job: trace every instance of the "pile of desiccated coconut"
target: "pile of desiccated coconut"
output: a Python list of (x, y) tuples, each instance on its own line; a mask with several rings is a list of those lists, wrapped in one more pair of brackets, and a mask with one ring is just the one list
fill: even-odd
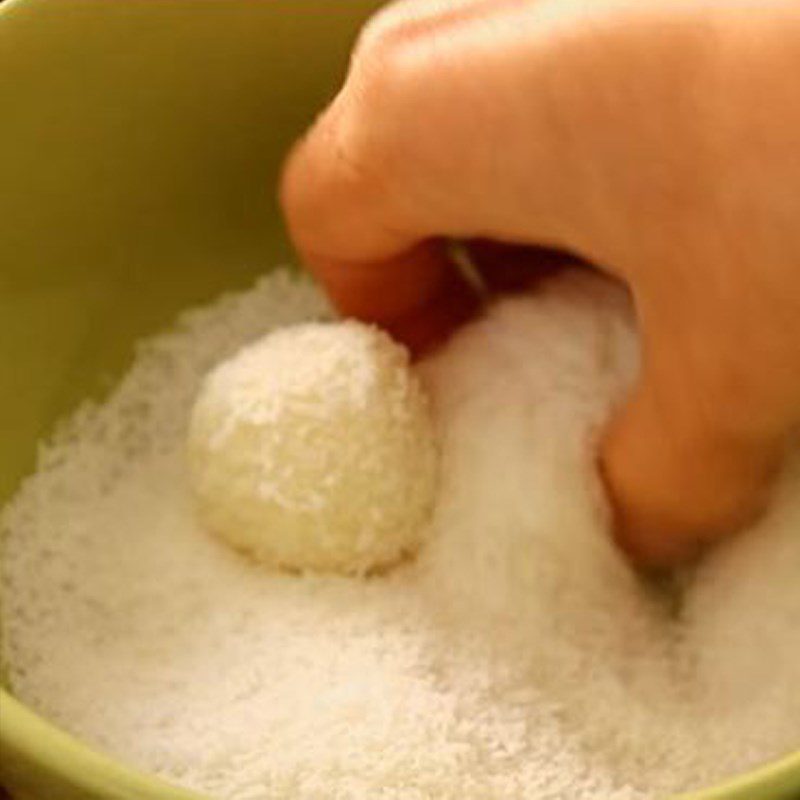
[(442, 450), (441, 489), (427, 543), (414, 561), (373, 579), (297, 576), (268, 571), (229, 550), (197, 525), (187, 486), (184, 446), (188, 413), (204, 372), (268, 329), (329, 314), (313, 286), (279, 271), (245, 292), (183, 316), (175, 330), (142, 345), (133, 367), (108, 402), (80, 410), (42, 451), (40, 465), (3, 513), (3, 657), (15, 694), (58, 724), (123, 760), (223, 800), (416, 799), (637, 800), (707, 784), (791, 751), (800, 743), (800, 468), (789, 467), (769, 515), (757, 528), (720, 548), (686, 579), (680, 598), (665, 598), (634, 575), (608, 539), (605, 502), (593, 469), (593, 446), (599, 428), (636, 368), (636, 341), (625, 296), (591, 276), (565, 276), (535, 296), (504, 301), (421, 368), (433, 398)]

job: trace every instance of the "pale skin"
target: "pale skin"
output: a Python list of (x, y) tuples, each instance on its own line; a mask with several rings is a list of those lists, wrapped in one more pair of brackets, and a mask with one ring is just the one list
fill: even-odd
[[(616, 510), (616, 537), (633, 557), (646, 565), (667, 566), (691, 557), (706, 545), (747, 525), (763, 511), (788, 446), (800, 428), (800, 7), (795, 0), (404, 0), (382, 10), (362, 32), (344, 88), (293, 152), (286, 167), (281, 196), (290, 230), (300, 253), (343, 313), (380, 323), (415, 349), (425, 349), (474, 312), (475, 301), (444, 254), (443, 237), (485, 240), (569, 250), (625, 282), (632, 292), (643, 342), (641, 379), (606, 430), (598, 460)], [(503, 272), (488, 259), (482, 265), (489, 284)], [(515, 248), (512, 258), (537, 260)]]

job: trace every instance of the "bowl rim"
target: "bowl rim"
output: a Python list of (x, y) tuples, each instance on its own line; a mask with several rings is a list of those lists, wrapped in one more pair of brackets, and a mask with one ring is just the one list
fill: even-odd
[[(207, 796), (174, 786), (156, 777), (126, 766), (110, 757), (96, 751), (40, 716), (11, 695), (7, 690), (0, 688), (0, 762), (0, 778), (14, 760), (21, 765), (31, 784), (44, 783), (59, 784), (85, 796), (110, 800), (211, 800)], [(756, 800), (796, 800), (800, 794), (800, 750), (781, 759), (735, 777), (714, 787), (679, 795), (672, 800)], [(41, 778), (30, 778), (37, 773)]]
[(18, 788), (26, 792), (36, 792), (39, 786), (60, 787), (71, 792), (69, 796), (108, 800), (210, 800), (202, 795), (172, 785), (156, 777), (127, 766), (95, 750), (40, 716), (10, 694), (6, 689), (0, 688), (0, 781), (6, 779), (10, 792)]

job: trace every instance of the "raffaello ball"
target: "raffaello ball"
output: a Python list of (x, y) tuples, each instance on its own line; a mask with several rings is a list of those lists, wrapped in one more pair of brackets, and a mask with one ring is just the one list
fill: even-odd
[(280, 330), (247, 347), (209, 373), (193, 408), (188, 437), (190, 476), (200, 518), (207, 527), (230, 544), (268, 564), (295, 570), (362, 574), (388, 567), (417, 549), (433, 504), (437, 480), (437, 448), (426, 395), (410, 364), (408, 352), (379, 329), (352, 321), (333, 323), (313, 323)]

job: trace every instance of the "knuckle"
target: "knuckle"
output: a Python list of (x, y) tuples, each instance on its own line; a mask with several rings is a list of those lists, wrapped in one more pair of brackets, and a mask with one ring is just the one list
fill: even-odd
[(355, 60), (381, 60), (394, 54), (419, 37), (419, 31), (410, 21), (407, 11), (407, 3), (394, 3), (381, 9), (369, 19), (360, 32), (354, 51)]
[(380, 191), (387, 178), (387, 168), (390, 162), (389, 152), (393, 145), (387, 140), (391, 137), (385, 126), (376, 123), (375, 117), (378, 110), (362, 96), (356, 99), (350, 98), (342, 112), (332, 114), (329, 125), (328, 148), (329, 157), (335, 164), (339, 182), (365, 197), (371, 196)]
[(411, 136), (411, 131), (419, 131), (422, 121), (428, 118), (434, 98), (431, 89), (431, 80), (443, 84), (449, 71), (429, 27), (420, 24), (413, 11), (414, 2), (389, 6), (370, 20), (364, 28), (354, 51), (349, 78), (342, 100), (348, 112), (342, 116), (348, 121), (342, 130), (341, 148), (356, 163), (369, 170), (379, 164), (381, 174), (386, 177), (404, 169), (409, 159), (419, 152), (424, 143), (420, 138)]
[(295, 244), (306, 257), (312, 260), (325, 254), (348, 251), (350, 244), (341, 238), (350, 227), (346, 220), (353, 215), (371, 214), (380, 207), (386, 182), (382, 179), (380, 162), (376, 162), (369, 136), (362, 134), (363, 126), (348, 113), (343, 115), (335, 103), (317, 122), (310, 131), (295, 147), (286, 162), (279, 188), (279, 198), (289, 232)]
[(396, 107), (399, 101), (420, 95), (420, 83), (429, 66), (431, 49), (429, 37), (424, 29), (415, 24), (401, 4), (382, 10), (368, 22), (362, 31), (354, 51), (351, 69), (350, 81), (365, 105), (385, 107), (389, 105)]
[(316, 205), (324, 201), (328, 209), (332, 194), (359, 198), (359, 206), (367, 213), (378, 207), (398, 218), (409, 217), (410, 165), (427, 164), (435, 159), (425, 154), (437, 150), (435, 137), (426, 135), (425, 121), (430, 117), (435, 100), (430, 91), (432, 74), (440, 84), (445, 70), (428, 24), (420, 24), (419, 0), (405, 0), (386, 7), (370, 20), (362, 31), (354, 50), (346, 83), (334, 102), (317, 121), (305, 142), (300, 145), (284, 176), (282, 202), (289, 219), (316, 219), (321, 216)]

